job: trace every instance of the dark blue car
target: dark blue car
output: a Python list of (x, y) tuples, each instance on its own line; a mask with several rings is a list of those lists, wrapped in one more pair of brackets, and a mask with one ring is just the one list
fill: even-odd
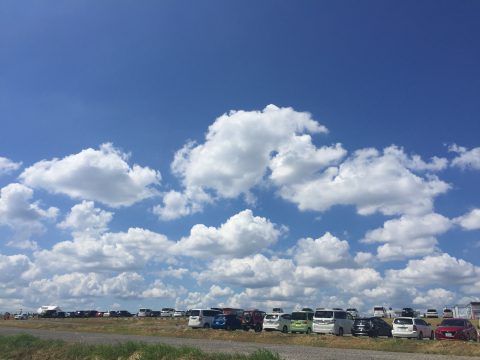
[(241, 320), (234, 314), (225, 315), (223, 314), (218, 314), (220, 315), (216, 315), (213, 321), (212, 325), (212, 329), (218, 329), (233, 330), (240, 329), (242, 328), (241, 324)]

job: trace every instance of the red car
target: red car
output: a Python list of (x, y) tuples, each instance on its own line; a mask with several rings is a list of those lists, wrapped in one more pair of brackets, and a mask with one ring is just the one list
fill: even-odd
[(444, 319), (437, 327), (435, 331), (435, 338), (438, 340), (462, 340), (467, 341), (471, 340), (478, 341), (478, 336), (476, 328), (472, 324), (469, 320), (457, 318), (452, 318), (450, 319)]

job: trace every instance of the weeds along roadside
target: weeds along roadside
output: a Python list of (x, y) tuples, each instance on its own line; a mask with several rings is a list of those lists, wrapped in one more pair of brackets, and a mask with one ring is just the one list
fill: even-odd
[(204, 352), (198, 349), (190, 347), (175, 347), (163, 344), (147, 344), (136, 342), (127, 342), (114, 345), (95, 345), (67, 343), (59, 340), (43, 340), (26, 334), (11, 336), (0, 336), (0, 358), (4, 359), (15, 360), (33, 359), (38, 360), (67, 360), (72, 359), (81, 360), (85, 359), (108, 360), (142, 360), (159, 359), (218, 360), (281, 360), (278, 355), (266, 350), (258, 350), (250, 355), (236, 354), (212, 353)]

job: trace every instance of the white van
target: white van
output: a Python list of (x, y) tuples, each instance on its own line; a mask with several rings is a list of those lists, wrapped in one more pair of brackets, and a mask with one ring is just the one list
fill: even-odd
[(387, 317), (387, 312), (385, 308), (386, 307), (380, 306), (374, 306), (373, 311), (373, 316), (376, 317), (384, 318)]
[(343, 310), (327, 309), (316, 309), (313, 319), (313, 332), (320, 334), (333, 334), (338, 336), (342, 336), (345, 334), (350, 334), (353, 326), (354, 320), (351, 314)]
[(217, 310), (205, 309), (191, 309), (189, 319), (188, 326), (195, 328), (210, 328), (216, 315), (221, 314), (221, 312)]

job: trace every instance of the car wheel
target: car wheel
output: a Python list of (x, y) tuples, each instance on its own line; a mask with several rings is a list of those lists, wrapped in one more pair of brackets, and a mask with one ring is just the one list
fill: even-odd
[(282, 333), (288, 333), (288, 328), (285, 324), (285, 326), (283, 326), (282, 331)]
[(418, 340), (423, 340), (423, 333), (421, 332), (419, 332), (418, 336)]
[(254, 331), (257, 332), (261, 332), (262, 331), (262, 327), (260, 325), (256, 325), (258, 326), (255, 326)]
[(430, 336), (430, 340), (434, 340), (435, 338), (434, 332), (432, 331)]
[(210, 327), (208, 323), (204, 324), (203, 328), (208, 329)]
[(311, 333), (311, 329), (309, 328), (307, 328), (306, 334), (310, 334)]
[(387, 335), (390, 339), (391, 338), (393, 337), (391, 330), (390, 330)]
[(344, 331), (343, 328), (339, 328), (337, 336), (343, 336), (344, 335)]
[(243, 330), (248, 332), (249, 330), (249, 328), (247, 327), (243, 327)]

